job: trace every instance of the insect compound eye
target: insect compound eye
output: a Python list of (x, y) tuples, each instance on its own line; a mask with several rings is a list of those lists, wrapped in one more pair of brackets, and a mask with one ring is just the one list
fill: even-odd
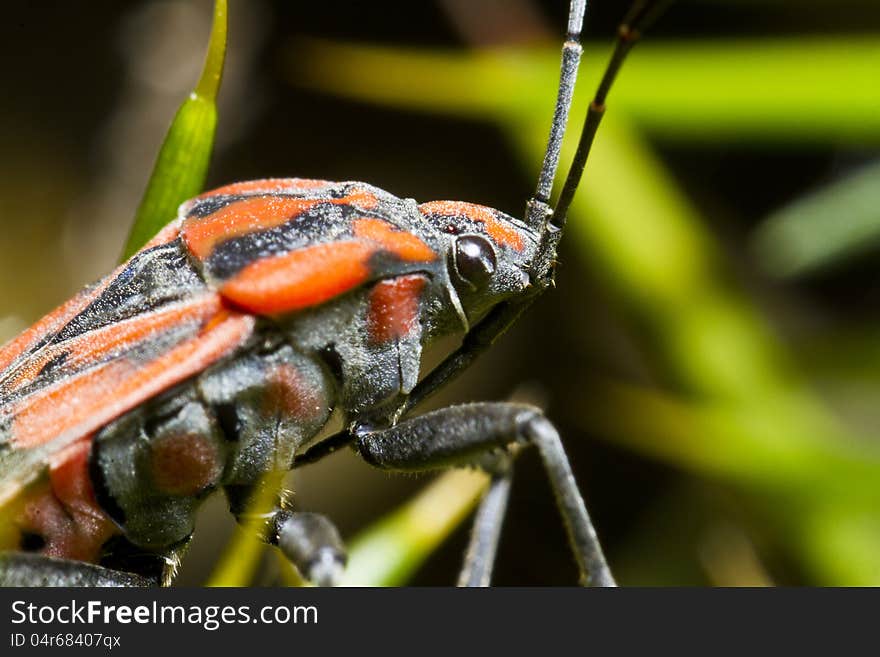
[(494, 248), (487, 239), (477, 235), (462, 235), (455, 240), (453, 252), (453, 271), (460, 280), (475, 289), (479, 289), (485, 287), (491, 279), (496, 269), (497, 262)]

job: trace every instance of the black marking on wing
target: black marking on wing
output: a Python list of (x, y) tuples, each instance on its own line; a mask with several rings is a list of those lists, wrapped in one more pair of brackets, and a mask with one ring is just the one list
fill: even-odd
[(186, 214), (186, 218), (204, 218), (211, 215), (229, 205), (251, 197), (247, 195), (219, 195), (212, 196), (196, 201)]
[(307, 188), (301, 190), (279, 191), (265, 191), (240, 194), (226, 194), (209, 196), (195, 201), (186, 213), (186, 218), (205, 218), (230, 205), (248, 199), (265, 197), (288, 198), (312, 198), (316, 200), (327, 199), (338, 199), (350, 195), (355, 189), (357, 185), (336, 185), (318, 190)]
[(39, 381), (46, 378), (49, 378), (65, 364), (70, 354), (66, 351), (60, 353), (44, 364), (37, 375), (35, 381)]
[(169, 242), (138, 253), (98, 297), (45, 343), (54, 344), (155, 309), (168, 303), (184, 299), (200, 288), (204, 287), (203, 281), (190, 264), (180, 238)]
[(331, 242), (351, 236), (351, 223), (355, 219), (373, 215), (353, 206), (326, 203), (318, 205), (292, 217), (283, 224), (266, 230), (232, 238), (216, 246), (206, 262), (205, 267), (210, 276), (220, 280), (231, 278), (246, 266), (260, 259), (284, 254), (294, 250), (317, 244)]

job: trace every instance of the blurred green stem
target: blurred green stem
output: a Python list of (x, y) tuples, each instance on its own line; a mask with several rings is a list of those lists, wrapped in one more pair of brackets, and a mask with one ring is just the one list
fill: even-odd
[(138, 250), (175, 216), (179, 205), (203, 190), (213, 146), (217, 122), (216, 97), (220, 86), (225, 58), (227, 27), (227, 0), (215, 0), (214, 19), (203, 73), (196, 87), (179, 108), (165, 137), (137, 213), (121, 259), (126, 260)]
[[(625, 114), (639, 129), (668, 140), (696, 142), (719, 148), (732, 143), (785, 143), (800, 146), (811, 143), (848, 143), (860, 147), (880, 143), (880, 87), (876, 82), (880, 61), (880, 38), (870, 35), (862, 37), (805, 37), (785, 39), (690, 40), (681, 42), (646, 40), (627, 63), (610, 97), (611, 114)], [(497, 48), (467, 52), (393, 48), (306, 40), (295, 43), (287, 59), (292, 82), (340, 95), (400, 107), (472, 117), (532, 120), (549, 116), (548, 99), (554, 96), (558, 73), (558, 48)], [(598, 80), (609, 50), (591, 45), (586, 46), (578, 89), (592, 89)], [(583, 116), (587, 94), (582, 92), (570, 116)]]
[(458, 470), (444, 473), (418, 495), (353, 539), (350, 546), (350, 556), (343, 584), (350, 586), (394, 586), (404, 584), (414, 572), (473, 508), (488, 484), (488, 476), (480, 472)]
[(757, 256), (767, 271), (779, 276), (797, 276), (807, 274), (820, 268), (852, 260), (853, 256), (876, 250), (880, 241), (880, 161), (864, 168), (828, 185), (809, 195), (798, 199), (769, 216), (759, 227), (755, 234), (754, 245)]

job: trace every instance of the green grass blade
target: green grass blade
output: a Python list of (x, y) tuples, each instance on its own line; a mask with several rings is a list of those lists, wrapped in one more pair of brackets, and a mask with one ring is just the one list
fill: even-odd
[[(880, 86), (876, 81), (880, 65), (880, 36), (667, 42), (646, 41), (627, 63), (625, 72), (616, 83), (611, 101), (614, 111), (626, 114), (638, 128), (667, 139), (696, 142), (710, 141), (804, 143), (844, 142), (860, 146), (880, 142)], [(339, 44), (308, 40), (292, 48), (288, 60), (292, 82), (331, 93), (402, 108), (478, 117), (549, 117), (547, 98), (553, 98), (558, 76), (558, 49), (492, 49), (468, 53)], [(585, 50), (579, 90), (593, 90), (608, 54), (605, 49), (589, 47)], [(571, 116), (582, 116), (587, 101), (582, 93)]]
[(251, 585), (263, 555), (267, 547), (265, 543), (259, 540), (265, 515), (271, 511), (277, 502), (277, 491), (282, 488), (283, 472), (274, 472), (265, 476), (254, 488), (257, 492), (249, 502), (245, 520), (235, 530), (232, 538), (227, 544), (205, 585), (209, 587), (241, 587)]
[(243, 587), (251, 585), (267, 546), (257, 538), (257, 531), (249, 531), (245, 528), (237, 527), (232, 537), (227, 544), (219, 561), (216, 565), (204, 585), (208, 587)]
[(349, 559), (343, 583), (349, 586), (395, 586), (404, 584), (431, 553), (471, 511), (488, 483), (488, 476), (480, 472), (457, 470), (442, 475), (418, 495), (359, 535), (351, 542)]
[(176, 114), (161, 147), (123, 253), (123, 259), (129, 258), (174, 217), (180, 204), (202, 191), (213, 147), (217, 120), (216, 96), (221, 82), (226, 50), (227, 20), (227, 0), (215, 0), (213, 25), (203, 73), (195, 89), (182, 104)]
[(756, 232), (754, 245), (759, 259), (767, 270), (779, 276), (797, 276), (849, 259), (853, 256), (876, 249), (880, 243), (880, 163), (875, 163), (806, 197), (801, 198), (768, 217)]

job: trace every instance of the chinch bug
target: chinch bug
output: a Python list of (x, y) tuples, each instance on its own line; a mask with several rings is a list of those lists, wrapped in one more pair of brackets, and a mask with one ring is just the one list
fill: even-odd
[[(493, 481), (478, 511), (459, 584), (488, 585), (509, 488), (512, 444), (533, 444), (540, 452), (584, 584), (614, 585), (556, 429), (537, 407), (504, 402), (457, 405), (410, 418), (409, 410), (475, 361), (553, 282), (557, 245), (610, 89), (621, 63), (662, 3), (636, 2), (619, 29), (616, 47), (587, 115), (577, 151), (555, 209), (549, 204), (581, 53), (580, 36), (586, 1), (571, 1), (557, 100), (539, 182), (522, 221), (485, 206), (451, 201), (416, 203), (363, 183), (300, 179), (269, 179), (226, 185), (185, 203), (174, 220), (119, 269), (53, 311), (0, 350), (0, 504), (16, 526), (0, 562), (0, 584), (131, 585), (169, 584), (194, 528), (194, 514), (208, 493), (222, 487), (238, 520), (249, 519), (249, 504), (268, 475), (312, 462), (349, 444), (369, 463), (382, 469), (408, 471), (475, 465), (490, 471)], [(323, 516), (293, 510), (283, 493), (260, 524), (262, 540), (278, 546), (303, 575), (317, 584), (337, 583), (344, 566), (344, 549), (334, 526)], [(439, 338), (464, 331), (462, 345), (419, 381), (422, 349)], [(338, 407), (346, 419), (345, 430), (306, 449)]]

